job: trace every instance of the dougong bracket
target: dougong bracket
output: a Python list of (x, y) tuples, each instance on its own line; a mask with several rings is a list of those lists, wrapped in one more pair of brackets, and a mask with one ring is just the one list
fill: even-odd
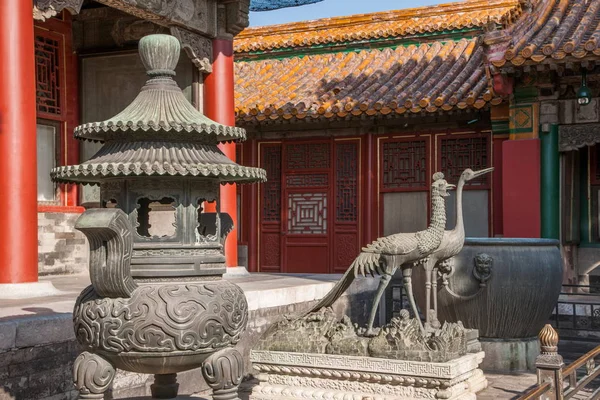
[(79, 14), (84, 0), (33, 0), (33, 19), (43, 21), (57, 15), (65, 9), (69, 10), (73, 14)]
[(203, 73), (212, 73), (212, 41), (208, 38), (180, 27), (170, 26), (170, 33), (180, 41), (182, 47), (195, 66)]
[(117, 297), (130, 297), (137, 286), (131, 276), (130, 270), (133, 242), (130, 224), (125, 213), (119, 209), (91, 209), (82, 214), (75, 224), (75, 228), (81, 231), (87, 237), (90, 247), (90, 258), (89, 265), (91, 282), (96, 292), (101, 296), (116, 298)]

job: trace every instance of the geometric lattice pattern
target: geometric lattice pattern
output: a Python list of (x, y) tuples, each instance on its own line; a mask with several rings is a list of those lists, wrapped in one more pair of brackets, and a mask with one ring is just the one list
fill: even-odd
[(384, 189), (404, 189), (427, 190), (427, 163), (426, 140), (417, 140), (408, 141), (389, 141), (383, 143), (382, 172), (382, 181)]
[(262, 215), (263, 221), (276, 222), (280, 222), (281, 206), (281, 145), (275, 145), (273, 146), (265, 146), (262, 155), (262, 165), (265, 169), (267, 173), (267, 181), (263, 184), (263, 192), (262, 201), (263, 211)]
[(315, 143), (313, 144), (290, 144), (286, 146), (286, 163), (287, 169), (293, 170), (302, 169), (325, 169), (330, 167), (330, 147), (328, 143)]
[(288, 234), (327, 234), (327, 193), (288, 193)]
[(329, 179), (328, 174), (325, 173), (321, 174), (302, 174), (288, 175), (286, 178), (286, 187), (327, 187), (329, 183)]
[[(448, 182), (456, 183), (465, 169), (470, 168), (474, 171), (488, 167), (489, 157), (488, 136), (481, 136), (479, 137), (462, 138), (456, 137), (442, 138), (441, 143), (441, 163), (440, 168)], [(468, 182), (468, 186), (487, 186), (489, 181), (489, 173)]]
[(358, 143), (338, 143), (336, 146), (336, 164), (335, 168), (336, 180), (336, 222), (355, 222), (357, 219), (358, 195), (357, 187), (358, 175)]
[(61, 68), (60, 63), (61, 45), (59, 41), (36, 34), (35, 39), (36, 83), (36, 95), (37, 111), (43, 113), (51, 114), (61, 116), (61, 98), (60, 94), (61, 88), (60, 72)]

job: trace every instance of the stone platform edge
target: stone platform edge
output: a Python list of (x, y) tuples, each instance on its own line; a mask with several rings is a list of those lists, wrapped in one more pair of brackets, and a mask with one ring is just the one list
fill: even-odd
[[(55, 300), (52, 296), (42, 297), (34, 304), (30, 301), (21, 306), (2, 307), (2, 302), (0, 302), (0, 353), (13, 349), (65, 342), (75, 340), (75, 333), (73, 329), (72, 312), (78, 292), (63, 292), (63, 296)], [(265, 274), (264, 278), (251, 273), (248, 277), (235, 277), (232, 281), (242, 288), (247, 298), (249, 312), (280, 307), (293, 306), (318, 300), (324, 296), (335, 284), (340, 275), (325, 275), (301, 274), (287, 275)], [(374, 290), (377, 284), (376, 280), (360, 279), (358, 284), (352, 286), (347, 295), (351, 296)], [(41, 314), (37, 311), (42, 309), (46, 310)]]
[(288, 370), (300, 368), (326, 369), (332, 371), (349, 371), (372, 374), (376, 373), (409, 376), (422, 378), (443, 379), (453, 379), (477, 369), (485, 356), (485, 352), (470, 353), (449, 362), (441, 363), (399, 360), (368, 357), (322, 354), (278, 352), (274, 351), (252, 350), (250, 354), (254, 368), (259, 372), (265, 372), (284, 373)]

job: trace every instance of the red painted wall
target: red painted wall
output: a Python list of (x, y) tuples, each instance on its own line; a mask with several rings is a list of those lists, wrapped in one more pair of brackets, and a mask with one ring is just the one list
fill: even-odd
[(538, 138), (529, 140), (512, 140), (504, 141), (502, 145), (502, 170), (503, 182), (502, 186), (503, 214), (504, 218), (503, 223), (504, 237), (539, 238), (541, 234), (540, 207), (540, 142)]
[(503, 213), (503, 193), (502, 188), (503, 182), (502, 165), (503, 167), (502, 149), (502, 145), (508, 138), (493, 138), (493, 162), (492, 166), (495, 168), (492, 174), (493, 184), (493, 227), (492, 236), (503, 236), (504, 231), (503, 224), (504, 220)]

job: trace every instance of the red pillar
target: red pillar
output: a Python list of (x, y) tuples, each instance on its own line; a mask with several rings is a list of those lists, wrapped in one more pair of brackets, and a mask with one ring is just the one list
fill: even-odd
[(3, 0), (3, 9), (0, 15), (0, 170), (2, 174), (0, 181), (0, 192), (4, 198), (0, 209), (0, 283), (15, 283), (38, 282), (37, 224), (37, 181), (36, 158), (36, 113), (34, 35), (32, 5), (31, 1), (15, 0)]
[[(232, 40), (222, 39), (213, 39), (213, 59), (212, 72), (206, 76), (204, 83), (205, 112), (206, 116), (219, 123), (230, 126), (235, 126), (234, 104), (233, 45)], [(221, 199), (220, 210), (227, 213), (232, 217), (234, 224), (234, 229), (229, 235), (225, 243), (226, 266), (233, 267), (238, 266), (237, 239), (237, 198), (235, 185), (226, 185), (221, 187)], [(235, 161), (236, 152), (234, 143), (220, 144), (219, 148), (231, 159)]]

